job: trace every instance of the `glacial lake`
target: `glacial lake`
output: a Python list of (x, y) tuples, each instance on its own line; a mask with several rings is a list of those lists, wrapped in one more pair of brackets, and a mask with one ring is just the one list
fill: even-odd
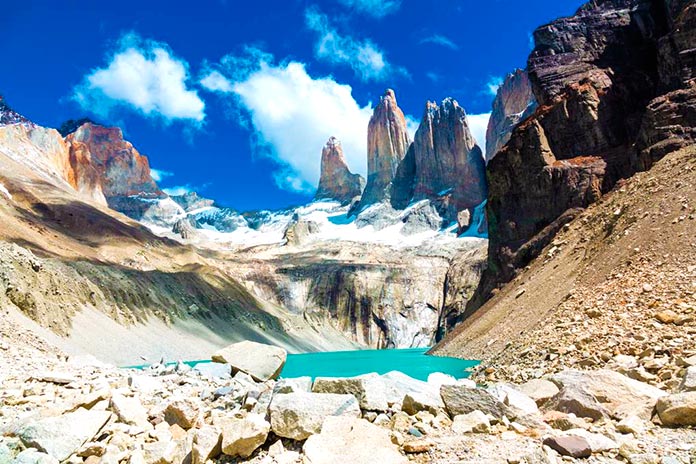
[[(304, 376), (317, 377), (350, 377), (373, 372), (381, 374), (396, 370), (417, 379), (426, 380), (429, 374), (435, 372), (441, 372), (457, 378), (466, 378), (469, 374), (468, 369), (478, 364), (478, 361), (446, 357), (429, 356), (425, 354), (429, 348), (365, 350), (305, 353), (301, 354), (288, 354), (287, 361), (281, 374), (282, 378), (292, 378)], [(206, 360), (200, 361), (187, 361), (186, 364), (193, 366), (200, 363), (207, 363), (212, 361)], [(134, 368), (143, 368), (148, 366), (130, 366)]]

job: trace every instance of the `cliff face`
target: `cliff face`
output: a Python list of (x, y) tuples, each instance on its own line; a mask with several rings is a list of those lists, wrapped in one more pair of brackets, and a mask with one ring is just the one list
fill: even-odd
[(411, 142), (407, 130), (404, 114), (398, 106), (393, 90), (388, 89), (375, 109), (368, 126), (368, 175), (367, 184), (363, 192), (360, 205), (363, 207), (380, 201), (388, 197), (390, 184), (396, 173), (399, 163), (406, 153)]
[(473, 308), (480, 304), (497, 284), (510, 280), (517, 269), (527, 264), (548, 243), (559, 228), (574, 216), (578, 208), (586, 207), (614, 186), (617, 181), (649, 167), (666, 153), (694, 141), (696, 98), (692, 61), (696, 45), (693, 32), (694, 2), (656, 2), (640, 0), (608, 0), (588, 2), (573, 17), (560, 19), (537, 29), (534, 34), (536, 46), (529, 58), (527, 67), (533, 92), (539, 104), (533, 115), (514, 129), (509, 142), (488, 164), (489, 194), (487, 209), (489, 224), (489, 268)]
[(320, 179), (315, 199), (334, 199), (344, 204), (348, 203), (357, 196), (361, 195), (363, 189), (365, 185), (365, 180), (358, 174), (351, 173), (347, 165), (340, 141), (334, 137), (330, 137), (322, 151), (321, 162), (321, 170)]
[(537, 105), (526, 70), (517, 69), (512, 73), (508, 74), (503, 83), (498, 89), (493, 105), (486, 133), (486, 160), (490, 161), (495, 155), (508, 141), (514, 127), (533, 113)]

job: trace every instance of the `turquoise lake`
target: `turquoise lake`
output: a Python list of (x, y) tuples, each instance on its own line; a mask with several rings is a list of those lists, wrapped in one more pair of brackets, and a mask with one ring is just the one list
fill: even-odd
[[(478, 365), (478, 361), (466, 360), (455, 358), (429, 356), (425, 354), (429, 348), (366, 350), (323, 352), (296, 354), (289, 354), (280, 377), (291, 378), (303, 376), (320, 377), (350, 377), (373, 372), (381, 374), (396, 370), (417, 379), (426, 380), (429, 374), (435, 372), (442, 372), (458, 378), (468, 377), (468, 368)], [(193, 366), (200, 363), (211, 362), (207, 361), (190, 361), (185, 363)], [(147, 366), (133, 366), (140, 368)]]

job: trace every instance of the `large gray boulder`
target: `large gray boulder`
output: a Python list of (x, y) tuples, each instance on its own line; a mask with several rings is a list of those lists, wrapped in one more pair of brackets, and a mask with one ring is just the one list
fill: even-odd
[(270, 424), (266, 421), (264, 416), (259, 414), (250, 413), (223, 418), (216, 421), (216, 425), (221, 428), (222, 436), (221, 451), (228, 456), (247, 458), (257, 449), (264, 444), (270, 431)]
[(559, 392), (559, 388), (551, 381), (543, 379), (533, 379), (525, 383), (515, 386), (516, 389), (525, 394), (534, 400), (538, 406), (540, 406), (553, 397)]
[(478, 388), (471, 388), (461, 385), (442, 385), (440, 391), (442, 399), (451, 417), (467, 414), (477, 410), (499, 419), (505, 416), (511, 419), (516, 417), (517, 415), (514, 411), (486, 390)]
[(569, 414), (574, 414), (578, 417), (586, 417), (594, 420), (609, 417), (610, 413), (595, 397), (580, 386), (573, 385), (563, 386), (556, 396), (552, 398), (546, 403), (545, 408)]
[(440, 408), (444, 407), (438, 388), (434, 385), (411, 377), (398, 371), (392, 371), (381, 376), (386, 386), (387, 399), (389, 404), (403, 403), (407, 395), (421, 403), (439, 407)]
[(268, 380), (277, 378), (285, 364), (287, 357), (287, 352), (282, 348), (251, 341), (243, 341), (229, 346), (220, 350), (211, 357), (214, 362), (229, 364), (234, 372), (239, 371), (247, 373), (257, 381), (263, 382)]
[(692, 366), (687, 368), (684, 376), (680, 384), (679, 389), (682, 392), (696, 391), (696, 366)]
[(658, 400), (656, 406), (657, 412), (662, 423), (667, 426), (696, 426), (696, 392), (684, 392), (662, 397)]
[(355, 396), (359, 403), (362, 410), (383, 412), (388, 409), (388, 400), (387, 387), (385, 381), (376, 373), (369, 374), (348, 378), (339, 378), (319, 377), (315, 379), (312, 389), (313, 392), (324, 393), (351, 394)]
[(46, 453), (60, 461), (64, 461), (79, 449), (83, 444), (96, 436), (112, 415), (108, 411), (91, 411), (80, 408), (76, 411), (59, 416), (42, 419), (34, 422), (30, 422), (19, 430), (18, 436), (27, 447), (32, 447)]
[(385, 429), (374, 425), (363, 419), (352, 417), (342, 416), (338, 417), (327, 417), (321, 429), (321, 433), (309, 437), (303, 447), (305, 464), (375, 464), (406, 464), (410, 461), (399, 452), (397, 446), (392, 443), (389, 432)]
[(278, 436), (297, 440), (303, 440), (314, 434), (319, 433), (324, 420), (331, 416), (339, 416), (360, 417), (361, 412), (358, 401), (353, 395), (343, 394), (295, 392), (286, 394), (276, 394), (273, 398), (269, 410), (272, 431)]

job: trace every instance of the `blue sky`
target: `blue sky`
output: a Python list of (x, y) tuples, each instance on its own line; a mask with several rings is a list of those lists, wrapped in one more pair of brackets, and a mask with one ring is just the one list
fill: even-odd
[(366, 174), (366, 128), (371, 110), (387, 87), (395, 89), (399, 104), (409, 118), (411, 129), (415, 131), (426, 101), (454, 97), (467, 111), (478, 134), (482, 134), (496, 83), (508, 72), (525, 65), (533, 29), (557, 17), (572, 14), (582, 2), (578, 0), (432, 0), (295, 0), (246, 2), (214, 0), (193, 3), (171, 0), (102, 2), (28, 0), (4, 4), (0, 19), (2, 68), (0, 90), (10, 105), (39, 124), (58, 127), (64, 120), (86, 116), (105, 124), (118, 126), (161, 175), (160, 186), (180, 191), (192, 189), (227, 206), (242, 210), (285, 207), (309, 201), (318, 178), (321, 148), (330, 135), (341, 138), (351, 170)]

